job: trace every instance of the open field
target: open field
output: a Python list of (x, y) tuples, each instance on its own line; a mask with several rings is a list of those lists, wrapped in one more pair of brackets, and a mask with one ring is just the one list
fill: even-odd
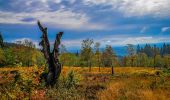
[[(60, 90), (49, 89), (39, 86), (40, 83), (38, 79), (43, 70), (43, 68), (33, 67), (22, 67), (18, 68), (1, 68), (0, 71), (0, 85), (1, 83), (0, 94), (1, 98), (5, 99), (6, 98), (11, 98), (16, 99), (18, 95), (20, 98), (43, 99), (55, 98), (68, 99), (72, 99), (77, 100), (75, 99), (94, 100), (148, 100), (168, 100), (170, 97), (170, 77), (166, 75), (160, 70), (151, 68), (135, 67), (115, 67), (114, 70), (115, 74), (111, 76), (111, 68), (101, 68), (101, 72), (99, 72), (97, 67), (93, 67), (91, 72), (89, 72), (87, 67), (82, 68), (78, 67), (64, 67), (61, 74), (60, 79), (61, 80), (65, 79), (70, 71), (74, 71), (74, 76), (77, 81), (76, 85), (74, 89), (75, 90), (68, 90), (76, 94), (70, 95), (63, 90), (59, 91), (63, 93), (61, 93), (57, 92)], [(9, 83), (13, 83), (15, 79), (15, 74), (14, 74), (17, 70), (20, 74), (21, 72), (22, 82), (16, 85), (17, 88), (8, 90), (6, 86), (7, 85), (12, 85)], [(28, 90), (24, 91), (25, 90), (20, 89), (20, 85), (22, 85), (23, 83), (26, 88), (27, 84), (30, 88), (32, 93), (28, 93), (29, 92)], [(31, 87), (28, 83), (28, 80), (32, 80), (31, 83), (32, 81)], [(11, 93), (15, 91), (17, 93)]]

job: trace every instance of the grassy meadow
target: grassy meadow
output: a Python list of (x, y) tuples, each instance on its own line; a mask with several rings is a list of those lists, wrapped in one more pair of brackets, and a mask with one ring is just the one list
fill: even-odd
[(170, 100), (170, 0), (0, 0), (0, 100)]
[(101, 67), (100, 73), (98, 67), (92, 67), (91, 73), (87, 67), (68, 67), (64, 66), (63, 68), (58, 82), (60, 84), (56, 88), (52, 88), (43, 86), (43, 82), (40, 82), (39, 76), (43, 71), (45, 67), (32, 66), (34, 67), (20, 67), (10, 68), (6, 67), (4, 68), (0, 68), (0, 97), (2, 100), (9, 99), (50, 99), (65, 100), (122, 100), (168, 100), (170, 96), (170, 76), (165, 73), (159, 69), (148, 68), (142, 67), (114, 67), (114, 75), (111, 75), (111, 68), (107, 67)]

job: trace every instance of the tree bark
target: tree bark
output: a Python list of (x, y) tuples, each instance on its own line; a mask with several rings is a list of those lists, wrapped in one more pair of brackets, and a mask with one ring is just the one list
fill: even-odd
[(100, 58), (98, 54), (98, 61), (99, 71), (100, 73)]
[(112, 64), (112, 75), (114, 75), (114, 71), (113, 66)]
[(47, 60), (48, 69), (48, 73), (43, 77), (45, 80), (47, 86), (53, 86), (57, 81), (60, 75), (61, 71), (61, 65), (58, 58), (59, 52), (59, 47), (61, 38), (63, 34), (63, 32), (59, 32), (56, 36), (56, 38), (53, 51), (51, 53), (50, 50), (50, 45), (47, 34), (47, 28), (42, 26), (40, 22), (38, 20), (38, 24), (40, 31), (41, 29), (42, 35), (42, 40), (39, 44), (41, 47), (42, 45), (42, 51), (46, 60)]

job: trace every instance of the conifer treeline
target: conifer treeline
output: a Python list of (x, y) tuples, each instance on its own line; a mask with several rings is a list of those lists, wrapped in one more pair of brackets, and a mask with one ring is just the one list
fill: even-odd
[(165, 42), (162, 47), (157, 47), (156, 45), (152, 46), (150, 44), (146, 44), (144, 47), (140, 47), (138, 44), (137, 48), (137, 52), (136, 50), (137, 54), (141, 53), (145, 53), (148, 57), (154, 57), (154, 55), (159, 55), (164, 56), (170, 54), (170, 45), (169, 44), (165, 44)]

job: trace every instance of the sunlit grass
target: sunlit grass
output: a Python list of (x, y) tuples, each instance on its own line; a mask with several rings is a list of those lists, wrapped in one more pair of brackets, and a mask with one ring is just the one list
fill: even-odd
[[(61, 79), (65, 77), (70, 71), (74, 71), (75, 74), (76, 72), (76, 77), (78, 76), (80, 82), (76, 85), (78, 85), (82, 86), (82, 90), (81, 88), (79, 89), (78, 87), (78, 91), (86, 93), (84, 92), (89, 91), (95, 91), (95, 94), (91, 94), (95, 97), (101, 100), (153, 100), (168, 100), (170, 96), (170, 77), (167, 76), (167, 77), (161, 74), (161, 70), (147, 67), (114, 67), (114, 70), (115, 74), (111, 76), (111, 68), (107, 67), (101, 67), (100, 73), (98, 67), (92, 67), (92, 69), (90, 73), (88, 67), (70, 67), (64, 66), (62, 69), (61, 76), (60, 74)], [(26, 81), (31, 79), (33, 80), (33, 84), (38, 85), (38, 79), (37, 79), (44, 69), (44, 67), (41, 67), (34, 66), (30, 67), (10, 67), (0, 68), (0, 83), (2, 84), (9, 79), (10, 82), (13, 79), (9, 76), (11, 76), (10, 71), (19, 71), (22, 77), (23, 81)], [(47, 90), (43, 89), (38, 90), (33, 88), (32, 96), (34, 96), (31, 98), (38, 98), (37, 95), (41, 95), (45, 96), (46, 91)], [(3, 80), (4, 75), (8, 76), (7, 77), (6, 80)], [(35, 72), (39, 74), (36, 76)], [(4, 72), (8, 72), (10, 73), (4, 74), (6, 73)], [(100, 88), (104, 88), (101, 91)], [(93, 89), (91, 90), (88, 89)]]
[[(153, 74), (157, 71), (159, 71), (154, 69), (155, 68), (141, 67), (114, 67), (114, 70), (115, 74), (123, 74), (121, 73), (128, 74), (139, 73), (146, 72), (152, 74)], [(100, 73), (107, 74), (111, 74), (111, 66), (110, 68), (108, 67), (101, 67), (101, 69), (99, 73), (99, 68), (97, 67), (92, 67), (92, 68), (91, 72), (89, 72), (89, 68), (87, 67), (81, 67), (83, 68), (79, 67), (67, 67), (65, 66), (62, 71), (65, 73), (66, 72), (70, 70), (73, 70), (81, 74), (84, 73), (90, 73), (96, 74)]]

